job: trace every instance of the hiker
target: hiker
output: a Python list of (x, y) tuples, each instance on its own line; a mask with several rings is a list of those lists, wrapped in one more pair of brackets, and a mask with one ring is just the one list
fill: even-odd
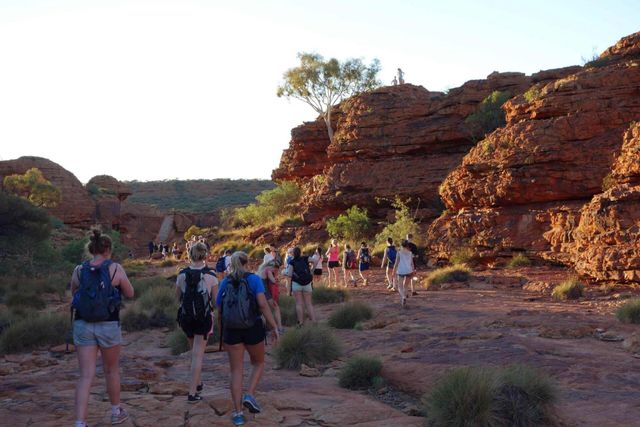
[(398, 85), (398, 81), (396, 76), (395, 75), (392, 81), (392, 85), (394, 86)]
[(279, 285), (277, 279), (278, 268), (276, 266), (275, 260), (270, 258), (265, 258), (268, 260), (260, 265), (255, 273), (262, 279), (265, 290), (265, 295), (268, 302), (274, 313), (275, 320), (280, 334), (284, 333), (279, 305)]
[(293, 257), (289, 264), (291, 267), (291, 289), (296, 301), (296, 311), (298, 326), (302, 326), (305, 318), (305, 308), (312, 322), (316, 322), (315, 312), (312, 303), (312, 285), (313, 279), (310, 268), (311, 265), (308, 256), (302, 256), (299, 246), (293, 249)]
[(226, 259), (225, 255), (225, 251), (222, 251), (216, 262), (215, 269), (218, 279), (221, 280), (224, 278), (227, 267)]
[(208, 254), (206, 247), (201, 241), (190, 247), (189, 254), (190, 265), (179, 273), (176, 280), (176, 296), (181, 305), (178, 311), (178, 323), (189, 340), (189, 345), (192, 351), (191, 356), (190, 381), (187, 400), (190, 404), (202, 400), (200, 393), (204, 387), (201, 378), (202, 364), (208, 336), (213, 333), (213, 318), (212, 295), (217, 294), (218, 281), (213, 271), (207, 267), (205, 261)]
[(398, 84), (401, 85), (405, 83), (404, 77), (404, 73), (399, 67), (397, 70), (398, 76), (397, 74), (398, 80)]
[[(413, 236), (410, 232), (406, 237), (406, 241), (407, 241), (413, 258), (414, 268), (418, 257), (418, 248), (416, 244), (412, 242)], [(416, 277), (415, 267), (414, 270), (411, 280), (410, 284), (411, 292), (410, 296), (415, 296), (419, 294), (415, 290), (414, 285), (418, 278)]]
[(177, 260), (179, 258), (180, 252), (179, 250), (176, 242), (174, 242), (172, 247), (171, 251), (173, 258)]
[(273, 260), (275, 259), (274, 250), (270, 245), (269, 245), (264, 248), (264, 252), (265, 254), (263, 258), (263, 264)]
[(367, 243), (363, 241), (357, 255), (358, 265), (359, 274), (363, 281), (363, 286), (367, 286), (368, 284), (369, 271), (371, 259)]
[(323, 253), (322, 248), (318, 246), (315, 250), (314, 253), (310, 259), (310, 262), (312, 266), (313, 272), (313, 283), (315, 284), (319, 282), (321, 283), (323, 279)]
[(229, 249), (228, 248), (225, 252), (225, 257), (224, 255), (225, 263), (225, 275), (228, 274), (229, 274), (231, 266), (231, 261), (232, 251)]
[(148, 246), (149, 255), (149, 259), (151, 259), (153, 255), (154, 251), (155, 245), (153, 241), (149, 241)]
[(110, 237), (102, 234), (100, 230), (93, 229), (86, 248), (93, 258), (76, 267), (71, 278), (73, 326), (73, 339), (81, 372), (76, 386), (75, 397), (76, 427), (86, 427), (86, 420), (90, 390), (95, 373), (98, 349), (101, 354), (107, 392), (111, 405), (111, 424), (122, 424), (129, 417), (127, 413), (120, 405), (120, 382), (119, 359), (122, 340), (119, 315), (121, 295), (133, 299), (134, 290), (122, 266), (111, 261), (113, 243)]
[(401, 300), (401, 307), (406, 308), (406, 281), (411, 279), (415, 271), (414, 261), (408, 240), (404, 240), (401, 245), (401, 249), (397, 252), (396, 259), (393, 270), (393, 274), (397, 276), (397, 287)]
[(355, 252), (351, 248), (350, 244), (345, 244), (345, 250), (343, 256), (343, 267), (344, 287), (347, 288), (347, 272), (349, 272), (350, 277), (350, 281), (354, 287), (358, 287), (357, 286), (356, 280), (353, 275), (353, 270), (357, 268), (357, 257)]
[(387, 284), (387, 289), (395, 291), (396, 289), (396, 278), (394, 274), (390, 274), (390, 270), (392, 273), (395, 264), (397, 252), (395, 245), (393, 244), (393, 240), (390, 236), (387, 240), (387, 246), (384, 251), (381, 268), (385, 268), (385, 275)]
[(283, 273), (284, 276), (286, 281), (285, 285), (288, 293), (291, 297), (292, 293), (291, 282), (291, 278), (292, 270), (291, 272), (290, 262), (292, 261), (293, 257), (293, 249), (295, 248), (288, 248), (287, 251), (287, 255), (285, 259), (285, 267)]
[[(228, 276), (221, 282), (216, 299), (216, 303), (220, 310), (220, 315), (222, 326), (222, 341), (228, 354), (231, 374), (230, 388), (234, 409), (232, 413), (232, 422), (236, 425), (243, 425), (246, 421), (242, 410), (243, 406), (253, 413), (258, 413), (262, 410), (254, 397), (258, 384), (264, 372), (265, 340), (265, 327), (260, 312), (264, 317), (274, 332), (274, 340), (277, 344), (279, 336), (278, 330), (265, 296), (263, 283), (257, 275), (248, 272), (247, 267), (249, 259), (245, 252), (235, 252), (231, 257), (230, 271)], [(242, 394), (243, 366), (243, 360), (245, 349), (249, 354), (252, 366), (252, 370), (249, 380), (248, 393)]]
[(337, 273), (336, 269), (340, 266), (339, 258), (340, 254), (340, 250), (336, 239), (332, 239), (331, 244), (326, 254), (325, 254), (328, 258), (328, 268), (329, 272), (328, 277), (328, 286), (331, 287), (332, 279), (335, 287), (339, 286), (338, 285)]

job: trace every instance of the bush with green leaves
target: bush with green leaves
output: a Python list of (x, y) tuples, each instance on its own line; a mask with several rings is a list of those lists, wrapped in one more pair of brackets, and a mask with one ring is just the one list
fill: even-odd
[(279, 306), (281, 314), (282, 324), (285, 326), (295, 326), (297, 323), (297, 318), (295, 306), (295, 298), (291, 296), (287, 295), (281, 295), (279, 301)]
[(556, 387), (549, 377), (528, 366), (516, 365), (500, 369), (477, 367), (467, 367), (454, 369), (442, 376), (430, 393), (422, 397), (423, 408), (429, 422), (438, 426), (480, 426), (484, 427), (499, 426), (508, 426), (531, 427), (545, 425), (553, 421), (553, 408), (557, 398)]
[(401, 243), (409, 233), (415, 236), (420, 236), (418, 224), (411, 212), (408, 203), (410, 201), (404, 201), (399, 197), (397, 195), (392, 204), (394, 211), (395, 219), (393, 223), (387, 224), (375, 237), (375, 247), (379, 252), (381, 248), (383, 251), (386, 246), (388, 237), (392, 238), (396, 247), (399, 247)]
[(473, 140), (477, 141), (484, 138), (488, 134), (492, 132), (496, 129), (505, 125), (506, 121), (504, 112), (502, 106), (512, 95), (508, 92), (494, 91), (482, 101), (477, 111), (468, 116), (465, 120), (466, 127)]
[(576, 279), (574, 278), (565, 281), (555, 287), (552, 292), (552, 297), (556, 300), (560, 300), (577, 299), (583, 296), (584, 292), (584, 285)]
[(326, 230), (331, 237), (342, 239), (352, 242), (358, 242), (366, 239), (370, 232), (371, 228), (371, 222), (368, 216), (366, 209), (362, 209), (355, 205), (336, 218), (332, 218), (327, 221)]
[(140, 298), (143, 295), (149, 290), (157, 287), (166, 288), (170, 288), (171, 286), (175, 286), (175, 282), (169, 281), (165, 277), (159, 276), (151, 276), (153, 277), (137, 278), (131, 281), (134, 288), (135, 296), (136, 298)]
[(454, 265), (460, 265), (465, 264), (470, 266), (477, 265), (479, 258), (478, 253), (471, 248), (466, 247), (464, 248), (460, 248), (453, 252), (449, 259), (450, 262)]
[(530, 259), (523, 254), (518, 254), (514, 256), (507, 262), (507, 268), (511, 268), (526, 267), (531, 265), (532, 264)]
[(185, 334), (180, 328), (176, 328), (167, 335), (167, 344), (171, 351), (171, 355), (177, 355), (181, 354), (190, 350), (188, 338)]
[(41, 310), (46, 307), (46, 303), (40, 294), (31, 292), (27, 293), (18, 291), (19, 292), (14, 291), (6, 296), (5, 301), (6, 306), (11, 308), (20, 306), (26, 308), (31, 308), (35, 310)]
[(289, 329), (281, 338), (275, 350), (275, 357), (279, 367), (287, 369), (298, 369), (303, 364), (310, 366), (314, 366), (328, 363), (338, 358), (342, 353), (342, 347), (330, 330), (324, 327), (312, 325)]
[(616, 316), (621, 322), (626, 323), (640, 324), (640, 299), (633, 299), (626, 302), (617, 309)]
[(331, 288), (324, 286), (318, 286), (314, 287), (312, 295), (312, 300), (314, 304), (319, 304), (340, 303), (346, 301), (348, 298), (348, 291), (345, 289)]
[(235, 212), (235, 217), (242, 223), (246, 225), (258, 225), (267, 223), (280, 216), (286, 216), (290, 217), (299, 214), (299, 202), (303, 193), (301, 188), (294, 183), (289, 181), (280, 182), (275, 188), (269, 190), (265, 190), (256, 197), (256, 203), (251, 204), (243, 208), (237, 208)]
[(467, 267), (463, 265), (452, 265), (454, 266), (444, 267), (433, 271), (425, 278), (424, 282), (427, 288), (449, 282), (467, 282), (471, 276), (471, 270)]
[(353, 329), (357, 323), (371, 319), (373, 316), (373, 310), (368, 304), (358, 301), (347, 303), (333, 312), (330, 316), (328, 322), (329, 326), (339, 329)]
[(339, 380), (339, 384), (341, 387), (355, 390), (362, 389), (367, 389), (373, 387), (375, 379), (381, 376), (382, 364), (381, 359), (365, 356), (357, 356), (348, 360), (346, 364), (341, 370), (338, 376)]
[(47, 313), (43, 314), (31, 315), (12, 322), (7, 328), (3, 330), (0, 336), (0, 353), (3, 354), (30, 351), (36, 349), (43, 348), (64, 343), (69, 335), (70, 327), (70, 320), (68, 314), (56, 313), (51, 314)]

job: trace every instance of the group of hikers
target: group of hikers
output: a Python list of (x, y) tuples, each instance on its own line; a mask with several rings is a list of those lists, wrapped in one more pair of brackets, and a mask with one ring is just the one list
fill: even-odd
[[(234, 425), (243, 425), (245, 421), (244, 408), (254, 414), (262, 410), (254, 396), (264, 370), (266, 336), (270, 334), (275, 345), (284, 332), (279, 305), (281, 284), (279, 279), (284, 278), (287, 291), (295, 298), (297, 326), (302, 327), (307, 318), (315, 324), (316, 317), (311, 298), (314, 285), (323, 282), (323, 265), (326, 258), (329, 273), (326, 285), (337, 287), (339, 282), (337, 269), (342, 268), (342, 284), (356, 286), (359, 279), (353, 275), (356, 270), (365, 287), (369, 284), (369, 271), (372, 259), (368, 245), (363, 241), (356, 254), (347, 243), (341, 248), (335, 238), (326, 252), (319, 246), (305, 256), (299, 247), (289, 248), (284, 263), (275, 247), (267, 245), (262, 262), (253, 274), (249, 269), (249, 256), (245, 252), (225, 250), (212, 270), (206, 263), (210, 248), (202, 241), (195, 240), (187, 244), (189, 265), (180, 271), (176, 279), (175, 292), (178, 311), (177, 322), (188, 338), (191, 350), (190, 380), (187, 403), (201, 402), (204, 385), (201, 378), (203, 360), (208, 338), (213, 334), (216, 312), (221, 335), (220, 348), (227, 351), (231, 376), (230, 389), (234, 409), (231, 418)], [(135, 290), (121, 265), (112, 261), (112, 240), (98, 230), (93, 230), (86, 248), (93, 258), (75, 268), (71, 280), (73, 320), (73, 337), (79, 363), (80, 373), (75, 392), (76, 427), (85, 427), (90, 388), (95, 375), (97, 352), (101, 352), (108, 396), (111, 403), (111, 421), (113, 425), (122, 423), (130, 417), (120, 405), (119, 355), (122, 341), (119, 314), (122, 296), (132, 299)], [(407, 281), (414, 296), (416, 246), (408, 235), (398, 249), (389, 237), (382, 259), (388, 289), (399, 292), (401, 305), (404, 309), (409, 295)], [(249, 355), (252, 368), (248, 386), (243, 393), (243, 362), (245, 350)]]
[(177, 259), (180, 255), (180, 250), (175, 242), (171, 247), (163, 242), (157, 243), (150, 241), (147, 245), (148, 250), (149, 254), (149, 259), (152, 259), (157, 252), (162, 258), (166, 258), (170, 255)]

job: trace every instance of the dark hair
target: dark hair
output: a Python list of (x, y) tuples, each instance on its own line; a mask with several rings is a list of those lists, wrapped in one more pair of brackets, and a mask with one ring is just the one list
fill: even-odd
[(366, 247), (367, 245), (368, 244), (364, 241), (360, 243), (362, 244), (361, 245), (362, 247)]
[(296, 246), (293, 250), (293, 257), (297, 259), (298, 258), (301, 256), (301, 250), (300, 248)]
[(228, 249), (224, 252), (226, 256), (227, 255), (231, 255), (232, 253), (233, 252), (229, 249)]
[(392, 237), (388, 237), (387, 239), (387, 243), (392, 245), (393, 243), (393, 239)]
[(346, 244), (345, 247), (348, 251), (349, 250), (351, 249), (351, 246), (348, 244)]
[(107, 235), (102, 235), (100, 228), (93, 228), (89, 236), (89, 241), (87, 245), (87, 251), (92, 255), (96, 255), (103, 254), (112, 249), (112, 242), (111, 238)]
[(319, 254), (322, 255), (323, 253), (323, 248), (320, 246), (319, 245), (316, 249)]
[(401, 244), (401, 247), (405, 248), (409, 248), (410, 247), (409, 242), (408, 240), (403, 240)]

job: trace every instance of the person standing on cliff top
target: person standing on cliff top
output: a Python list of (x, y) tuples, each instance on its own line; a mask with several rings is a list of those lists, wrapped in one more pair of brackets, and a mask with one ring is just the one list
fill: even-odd
[(402, 85), (403, 84), (405, 83), (404, 76), (404, 72), (399, 68), (397, 69), (398, 75), (398, 84)]
[(397, 75), (396, 77), (395, 75), (392, 81), (392, 85), (394, 86), (398, 85)]

